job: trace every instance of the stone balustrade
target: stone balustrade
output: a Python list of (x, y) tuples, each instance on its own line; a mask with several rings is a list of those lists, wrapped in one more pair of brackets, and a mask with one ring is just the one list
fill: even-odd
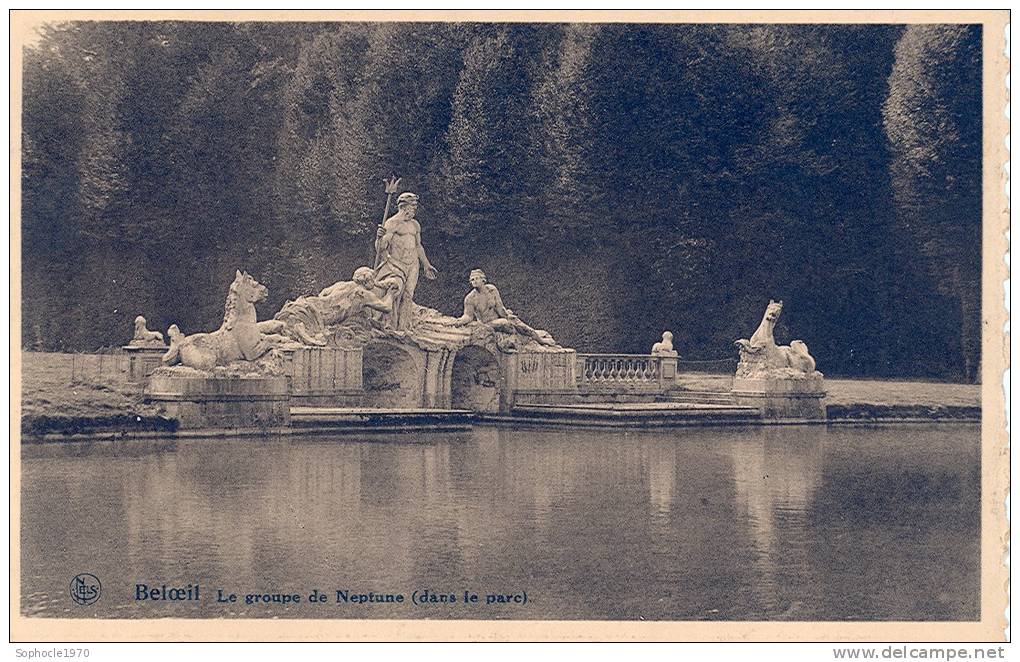
[(577, 385), (580, 390), (661, 392), (673, 386), (676, 379), (677, 357), (631, 354), (577, 354)]

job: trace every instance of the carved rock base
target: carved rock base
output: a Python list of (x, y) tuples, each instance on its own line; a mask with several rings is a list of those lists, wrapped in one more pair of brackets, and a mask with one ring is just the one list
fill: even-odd
[(145, 393), (146, 400), (161, 407), (167, 417), (176, 419), (182, 429), (206, 428), (257, 429), (284, 427), (290, 424), (290, 401), (287, 376), (240, 377), (206, 376), (174, 374), (173, 369), (156, 371), (150, 378)]
[(471, 344), (450, 348), (437, 346), (432, 349), (422, 349), (412, 342), (398, 339), (378, 339), (365, 346), (363, 355), (364, 375), (364, 406), (384, 408), (449, 408), (491, 413), (511, 411), (517, 393), (534, 393), (576, 397), (576, 352), (563, 348), (545, 348), (539, 351), (524, 350), (512, 353), (501, 352), (495, 343)]
[(731, 393), (736, 405), (757, 407), (760, 411), (763, 418), (770, 420), (826, 420), (826, 412), (824, 399), (826, 395), (823, 378), (818, 375), (805, 378), (793, 379), (751, 379), (738, 377), (734, 379)]

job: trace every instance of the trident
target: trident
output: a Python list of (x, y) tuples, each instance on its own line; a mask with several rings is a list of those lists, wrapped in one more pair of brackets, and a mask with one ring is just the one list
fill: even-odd
[(388, 194), (383, 216), (383, 224), (387, 219), (391, 206), (393, 195), (399, 190), (400, 178), (393, 176), (389, 179), (384, 179), (385, 191)]
[[(391, 178), (383, 180), (387, 197), (383, 215), (382, 222), (378, 228), (383, 228), (384, 224), (388, 217), (392, 202), (393, 195), (398, 192), (401, 179), (393, 175)], [(377, 247), (375, 264), (378, 267), (380, 263), (380, 252)]]

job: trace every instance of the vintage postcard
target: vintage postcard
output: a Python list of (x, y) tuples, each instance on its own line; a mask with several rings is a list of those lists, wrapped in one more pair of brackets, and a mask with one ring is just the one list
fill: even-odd
[(12, 19), (11, 636), (13, 641), (544, 640), (1001, 642), (1005, 636), (1008, 461), (1003, 388), (1006, 363), (1006, 11), (674, 12), (14, 12)]

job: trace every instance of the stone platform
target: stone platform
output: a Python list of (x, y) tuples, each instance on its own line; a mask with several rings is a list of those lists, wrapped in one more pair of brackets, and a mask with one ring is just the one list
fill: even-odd
[(297, 406), (310, 406), (333, 407), (344, 406), (355, 407), (362, 406), (364, 397), (363, 380), (363, 349), (345, 349), (304, 347), (299, 349), (284, 349), (285, 368), (290, 384), (291, 404)]
[(162, 358), (169, 347), (163, 345), (159, 346), (147, 345), (126, 345), (121, 348), (129, 358), (129, 378), (131, 382), (142, 383), (158, 368), (162, 366)]
[(242, 430), (278, 428), (290, 425), (289, 389), (287, 376), (209, 376), (188, 369), (162, 368), (153, 372), (144, 393), (147, 402), (157, 405), (167, 418), (176, 419), (181, 429), (212, 428), (229, 428)]
[[(506, 420), (516, 422), (558, 425), (574, 425), (600, 427), (670, 427), (748, 424), (761, 424), (761, 416), (758, 409), (748, 406), (661, 402), (657, 403), (584, 403), (565, 405), (543, 405), (533, 404), (516, 406)], [(482, 420), (494, 420), (491, 416)]]
[(818, 375), (795, 379), (772, 379), (734, 378), (731, 394), (735, 403), (744, 406), (755, 407), (761, 411), (762, 418), (779, 421), (797, 421), (826, 420), (825, 397), (826, 393), (822, 376)]
[(406, 408), (400, 409), (365, 408), (299, 407), (291, 407), (290, 412), (291, 427), (296, 430), (315, 430), (324, 431), (341, 429), (347, 431), (401, 431), (418, 430), (441, 431), (456, 431), (469, 429), (474, 419), (474, 412), (464, 410)]
[[(363, 406), (381, 409), (463, 409), (490, 413), (509, 412), (518, 397), (576, 397), (577, 390), (575, 373), (576, 353), (568, 348), (544, 348), (537, 351), (523, 350), (510, 353), (501, 351), (492, 343), (474, 344), (470, 335), (455, 327), (443, 332), (465, 344), (436, 346), (395, 338), (379, 338), (368, 343), (363, 350), (364, 390)], [(438, 330), (430, 338), (438, 337)]]

